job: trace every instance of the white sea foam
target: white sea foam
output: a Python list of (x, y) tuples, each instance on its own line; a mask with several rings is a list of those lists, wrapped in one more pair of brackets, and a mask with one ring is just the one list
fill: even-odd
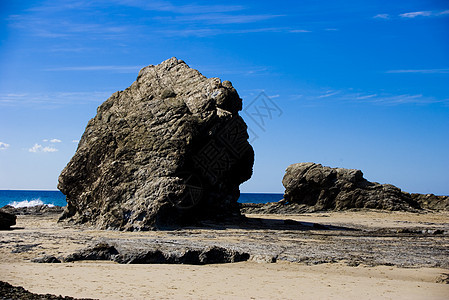
[[(13, 208), (31, 207), (40, 205), (44, 205), (43, 201), (39, 198), (37, 199), (28, 200), (18, 201), (14, 201), (8, 205), (15, 207)], [(55, 206), (52, 204), (47, 204), (47, 206), (51, 207)]]

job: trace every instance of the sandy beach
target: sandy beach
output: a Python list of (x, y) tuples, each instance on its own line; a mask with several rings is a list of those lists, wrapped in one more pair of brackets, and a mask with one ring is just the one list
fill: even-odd
[(81, 297), (105, 299), (447, 299), (449, 288), (447, 284), (436, 283), (437, 277), (449, 270), (430, 268), (406, 269), (386, 266), (368, 267), (349, 267), (343, 264), (323, 264), (312, 266), (290, 263), (262, 264), (247, 262), (228, 264), (197, 266), (187, 265), (123, 265), (105, 262), (84, 262), (57, 264), (36, 264), (21, 262), (12, 264), (1, 263), (1, 280), (22, 286), (35, 293), (49, 293)]
[[(435, 267), (442, 258), (429, 257), (428, 265), (414, 258), (412, 252), (406, 260), (417, 261), (416, 266), (400, 267), (401, 260), (392, 255), (387, 265), (378, 264), (375, 257), (356, 263), (346, 260), (344, 253), (329, 254), (325, 249), (346, 242), (353, 238), (354, 232), (347, 236), (341, 231), (302, 231), (292, 232), (270, 228), (259, 230), (235, 227), (222, 230), (198, 228), (161, 232), (132, 232), (102, 231), (86, 228), (64, 226), (56, 222), (58, 216), (19, 216), (14, 230), (0, 232), (1, 239), (0, 250), (0, 280), (25, 288), (34, 293), (48, 293), (66, 296), (105, 299), (328, 299), (446, 299), (449, 294), (449, 285), (444, 283), (449, 273), (449, 269), (441, 262), (442, 267)], [(144, 244), (157, 240), (159, 244), (206, 243), (247, 247), (252, 256), (248, 261), (235, 263), (202, 265), (160, 264), (120, 264), (109, 261), (83, 261), (54, 264), (34, 263), (29, 260), (45, 254), (63, 256), (85, 247), (97, 240), (108, 241), (116, 245)], [(365, 232), (379, 232), (379, 229), (402, 232), (406, 229), (430, 231), (443, 230), (444, 234), (420, 236), (423, 243), (434, 243), (429, 248), (448, 248), (448, 213), (419, 214), (395, 212), (360, 211), (356, 212), (336, 212), (299, 215), (249, 215), (254, 219), (264, 217), (272, 221), (285, 219), (317, 224), (356, 228)], [(272, 243), (284, 247), (286, 253), (297, 247), (302, 256), (309, 255), (314, 258), (298, 262), (291, 262), (293, 255), (278, 255), (277, 263), (266, 263), (256, 259), (258, 252), (268, 253)], [(258, 248), (251, 244), (251, 239), (260, 244), (261, 235), (267, 243)], [(390, 240), (395, 238), (390, 235), (371, 237), (375, 240)], [(321, 249), (324, 256), (334, 255), (326, 262), (316, 250)], [(385, 245), (379, 242), (379, 251), (393, 251), (382, 249)], [(348, 248), (355, 256), (357, 250)]]

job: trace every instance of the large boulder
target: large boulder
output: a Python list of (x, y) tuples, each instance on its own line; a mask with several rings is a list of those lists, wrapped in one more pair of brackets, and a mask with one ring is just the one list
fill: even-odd
[(139, 73), (136, 81), (126, 90), (117, 92), (98, 107), (96, 116), (89, 121), (74, 156), (60, 175), (58, 187), (66, 196), (67, 206), (60, 220), (92, 225), (100, 229), (138, 230), (160, 229), (204, 219), (220, 219), (240, 216), (237, 201), (239, 197), (239, 185), (251, 177), (255, 153), (248, 142), (247, 126), (238, 113), (242, 108), (242, 100), (230, 82), (214, 78), (207, 78), (181, 60), (171, 58), (156, 66), (151, 65), (142, 69)]
[(395, 210), (414, 211), (420, 208), (420, 204), (411, 195), (392, 185), (388, 184), (382, 184), (367, 181), (363, 176), (362, 171), (354, 169), (334, 168), (324, 166), (314, 163), (298, 163), (290, 165), (287, 169), (282, 181), (285, 188), (284, 199), (286, 203), (304, 204), (316, 210), (341, 210), (355, 208), (368, 208), (388, 210)]

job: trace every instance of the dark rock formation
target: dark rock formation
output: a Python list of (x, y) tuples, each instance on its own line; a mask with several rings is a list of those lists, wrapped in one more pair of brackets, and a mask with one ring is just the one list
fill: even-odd
[(16, 223), (16, 215), (13, 214), (9, 212), (2, 210), (0, 210), (0, 230), (9, 230), (11, 226), (15, 225)]
[(382, 184), (370, 182), (363, 178), (363, 174), (360, 170), (339, 168), (332, 168), (313, 163), (299, 163), (291, 165), (287, 168), (282, 182), (285, 188), (284, 199), (286, 203), (304, 204), (316, 210), (341, 210), (353, 208), (366, 208), (390, 210), (415, 211), (420, 208), (419, 203), (409, 194), (390, 184)]
[(201, 250), (195, 249), (186, 249), (168, 252), (164, 252), (160, 249), (153, 249), (143, 253), (119, 255), (113, 260), (119, 263), (138, 264), (186, 264), (199, 265), (223, 263), (229, 263), (247, 261), (250, 256), (248, 253), (242, 253), (238, 251), (215, 246)]
[(61, 260), (58, 258), (54, 256), (50, 255), (43, 255), (45, 256), (38, 257), (31, 260), (31, 262), (36, 263), (61, 263)]
[(39, 205), (28, 207), (24, 207), (16, 208), (12, 206), (8, 205), (5, 206), (0, 209), (2, 210), (9, 213), (17, 215), (43, 215), (47, 216), (56, 214), (60, 214), (64, 211), (64, 207), (59, 206)]
[(251, 178), (254, 153), (248, 142), (247, 126), (238, 113), (242, 107), (242, 101), (229, 81), (221, 81), (217, 78), (207, 78), (180, 60), (172, 58), (156, 66), (147, 66), (140, 71), (136, 81), (126, 90), (115, 93), (98, 108), (96, 116), (88, 124), (74, 156), (60, 175), (58, 187), (66, 196), (68, 206), (60, 219), (80, 223), (86, 223), (101, 229), (140, 230), (161, 229), (202, 219), (221, 219), (240, 215), (237, 203), (239, 195), (239, 184)]
[[(153, 246), (149, 249), (134, 249), (130, 252), (123, 249), (121, 254), (115, 247), (103, 242), (78, 251), (63, 258), (63, 262), (69, 262), (85, 260), (109, 260), (124, 264), (189, 264), (198, 265), (222, 263), (230, 263), (244, 261), (248, 260), (250, 256), (248, 253), (240, 252), (236, 250), (215, 246), (206, 247), (202, 249), (197, 247), (183, 248), (158, 248)], [(56, 261), (45, 261), (41, 258), (36, 258), (32, 262), (46, 262), (51, 263)]]
[(113, 260), (115, 256), (119, 254), (115, 247), (110, 245), (106, 243), (99, 243), (92, 247), (88, 247), (79, 251), (69, 255), (63, 259), (65, 263), (66, 262), (85, 260)]
[(87, 298), (75, 298), (67, 296), (59, 296), (48, 294), (38, 294), (32, 293), (28, 291), (22, 287), (18, 286), (13, 286), (6, 282), (0, 281), (0, 295), (1, 299), (16, 300), (37, 300), (37, 299), (41, 300), (52, 299), (69, 300), (73, 299), (73, 300), (77, 299), (82, 300), (90, 300)]

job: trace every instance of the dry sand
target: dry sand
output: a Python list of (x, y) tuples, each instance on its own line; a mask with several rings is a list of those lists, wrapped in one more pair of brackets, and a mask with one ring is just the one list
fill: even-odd
[[(141, 239), (148, 235), (164, 236), (165, 232), (131, 233), (100, 231), (64, 227), (55, 223), (56, 217), (19, 216), (17, 229), (10, 231), (0, 231), (0, 280), (21, 286), (35, 293), (49, 293), (67, 296), (106, 299), (449, 299), (449, 285), (436, 282), (449, 273), (449, 269), (435, 268), (401, 268), (390, 266), (379, 266), (369, 267), (363, 264), (353, 268), (343, 262), (312, 265), (279, 261), (275, 263), (265, 263), (247, 262), (199, 266), (189, 265), (123, 265), (111, 262), (83, 262), (52, 264), (42, 264), (32, 263), (28, 260), (42, 253), (62, 254), (71, 252), (82, 247), (95, 236), (130, 237)], [(417, 226), (425, 228), (438, 226), (447, 228), (448, 213), (427, 214), (360, 212), (343, 212), (337, 213), (315, 214), (288, 216), (289, 219), (338, 225), (355, 225), (367, 228)], [(26, 251), (10, 252), (22, 245), (29, 245), (35, 243), (34, 237), (39, 240), (37, 245)], [(285, 216), (270, 216), (270, 218), (285, 218)]]

